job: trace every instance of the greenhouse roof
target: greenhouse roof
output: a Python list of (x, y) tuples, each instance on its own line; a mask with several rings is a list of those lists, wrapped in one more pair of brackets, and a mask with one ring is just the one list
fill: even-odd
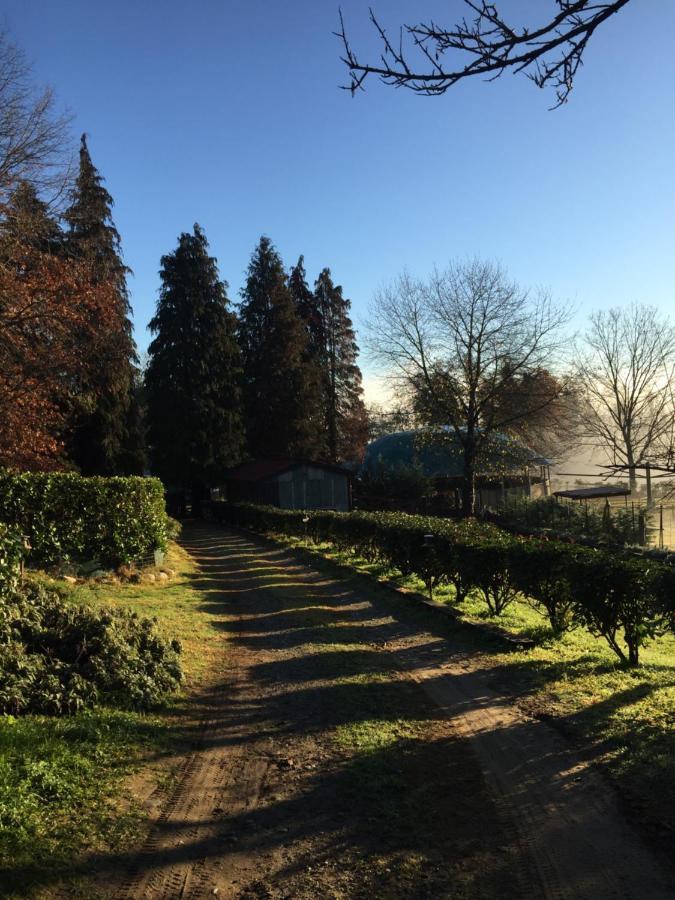
[[(367, 470), (383, 466), (390, 468), (408, 468), (418, 466), (427, 477), (461, 478), (464, 472), (464, 465), (462, 447), (454, 431), (448, 428), (440, 435), (432, 436), (422, 429), (397, 432), (377, 439), (367, 446), (362, 468)], [(529, 465), (544, 465), (550, 462), (502, 433), (493, 433), (487, 437), (487, 445), (477, 466), (477, 474), (520, 473)]]

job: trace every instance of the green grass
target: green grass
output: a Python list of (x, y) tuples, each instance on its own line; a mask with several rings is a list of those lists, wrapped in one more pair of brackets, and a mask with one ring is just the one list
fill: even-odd
[[(129, 785), (129, 777), (141, 767), (167, 758), (181, 741), (180, 717), (182, 697), (177, 697), (163, 709), (149, 714), (98, 708), (65, 718), (30, 715), (21, 717), (0, 716), (0, 897), (50, 897), (50, 888), (62, 875), (68, 882), (68, 890), (77, 896), (79, 879), (88, 875), (86, 861), (79, 870), (77, 860), (94, 851), (117, 851), (133, 845), (143, 833), (145, 816)], [(156, 616), (165, 635), (179, 638), (183, 645), (182, 663), (186, 677), (184, 694), (216, 674), (223, 657), (224, 632), (217, 627), (218, 615), (196, 615), (204, 606), (204, 595), (195, 586), (195, 566), (185, 550), (172, 544), (165, 564), (176, 572), (168, 582), (108, 584), (89, 582), (66, 589), (73, 602), (130, 607), (146, 617)], [(50, 583), (49, 577), (36, 572), (36, 576)], [(164, 776), (157, 768), (156, 777)]]
[[(499, 641), (494, 635), (475, 629), (463, 629), (410, 602), (410, 612), (423, 627), (446, 629), (455, 644), (478, 652), (477, 663), (489, 671), (495, 688), (516, 696), (528, 712), (546, 719), (572, 737), (586, 758), (598, 763), (619, 789), (620, 796), (633, 818), (666, 846), (675, 837), (675, 638), (668, 636), (655, 640), (641, 651), (642, 666), (634, 670), (623, 667), (602, 640), (579, 628), (556, 641), (544, 616), (522, 599), (512, 605), (499, 617), (491, 616), (480, 596), (473, 594), (456, 606), (462, 622), (496, 624), (515, 634), (535, 639), (535, 646), (527, 648)], [(274, 534), (274, 539), (310, 553), (319, 566), (324, 559), (353, 571), (405, 591), (427, 594), (422, 582), (327, 544), (314, 544)], [(454, 605), (454, 590), (445, 584), (434, 591), (434, 599)], [(407, 605), (404, 595), (391, 601), (405, 609)], [(354, 740), (371, 740), (367, 735), (353, 735)], [(363, 580), (358, 589), (363, 593)]]

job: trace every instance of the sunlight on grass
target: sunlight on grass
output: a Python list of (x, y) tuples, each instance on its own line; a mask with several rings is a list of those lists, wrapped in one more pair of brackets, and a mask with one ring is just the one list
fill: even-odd
[[(506, 693), (520, 695), (522, 705), (531, 713), (551, 720), (578, 741), (587, 755), (605, 768), (637, 815), (649, 826), (671, 834), (675, 827), (675, 636), (664, 636), (650, 643), (641, 652), (642, 665), (637, 669), (624, 669), (604, 642), (580, 628), (555, 640), (544, 616), (522, 599), (509, 606), (499, 618), (490, 615), (484, 602), (475, 592), (456, 605), (453, 587), (441, 584), (434, 592), (434, 599), (454, 606), (462, 622), (495, 625), (536, 641), (532, 648), (501, 647), (492, 635), (458, 629), (450, 620), (446, 623), (410, 600), (410, 612), (420, 627), (445, 628), (455, 646), (477, 651), (476, 664), (489, 671), (494, 686)], [(367, 575), (374, 580), (370, 589), (361, 580), (353, 586), (364, 598), (379, 590), (375, 580), (397, 589), (426, 595), (426, 589), (419, 579), (402, 575), (379, 562), (370, 562), (326, 543), (315, 544), (275, 533), (274, 540), (309, 553), (320, 572), (324, 561), (341, 566), (341, 576)], [(340, 741), (361, 741), (378, 740), (378, 725), (367, 726), (364, 734), (340, 734)], [(388, 596), (400, 608), (406, 602), (404, 594)], [(335, 568), (324, 572), (336, 574)]]

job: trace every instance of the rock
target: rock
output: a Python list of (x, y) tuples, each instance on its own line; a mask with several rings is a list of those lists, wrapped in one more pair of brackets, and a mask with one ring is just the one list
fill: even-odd
[(166, 572), (162, 571), (158, 573), (158, 576), (159, 580), (163, 581), (167, 581), (169, 579), (169, 575)]
[(150, 583), (153, 583), (157, 581), (157, 576), (153, 573), (147, 573), (146, 577), (145, 575), (145, 580)]
[(100, 569), (96, 569), (91, 573), (91, 577), (95, 579), (105, 578), (108, 574), (105, 570)]
[(74, 576), (70, 575), (62, 575), (62, 580), (70, 584), (76, 584), (78, 579)]

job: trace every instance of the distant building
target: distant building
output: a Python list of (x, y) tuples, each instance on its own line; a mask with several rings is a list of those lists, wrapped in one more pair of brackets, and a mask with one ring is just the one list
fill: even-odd
[(351, 472), (341, 466), (295, 459), (261, 459), (242, 464), (228, 471), (223, 484), (224, 499), (235, 502), (242, 501), (272, 505), (287, 509), (324, 509), (347, 511), (351, 508)]
[[(454, 503), (459, 506), (459, 493), (464, 474), (464, 463), (461, 445), (452, 429), (446, 428), (440, 439), (430, 438), (423, 429), (396, 432), (376, 439), (367, 446), (361, 472), (373, 471), (380, 467), (391, 469), (415, 468), (427, 477), (433, 479), (439, 492), (450, 497), (455, 496)], [(549, 468), (552, 463), (529, 448), (500, 433), (491, 433), (488, 438), (481, 457), (476, 466), (477, 501), (479, 507), (500, 505), (507, 496), (547, 496), (550, 492), (550, 479)]]

